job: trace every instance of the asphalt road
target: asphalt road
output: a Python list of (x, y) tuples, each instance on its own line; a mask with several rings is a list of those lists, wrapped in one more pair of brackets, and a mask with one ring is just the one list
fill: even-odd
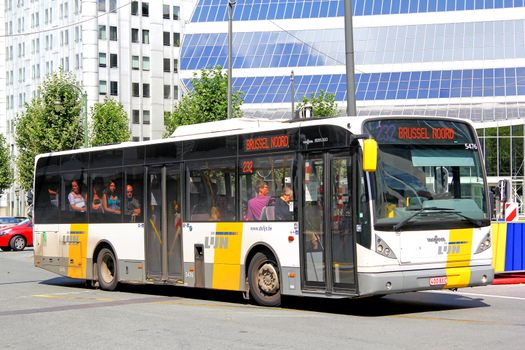
[(116, 293), (87, 288), (83, 282), (64, 278), (33, 267), (32, 250), (21, 252), (0, 252), (0, 349), (315, 349), (436, 349), (525, 349), (525, 285), (503, 285), (462, 289), (456, 292), (447, 291), (410, 293), (369, 300), (331, 300), (307, 298), (286, 298), (281, 308), (258, 307), (243, 300), (241, 294), (170, 287), (148, 286), (122, 286)]

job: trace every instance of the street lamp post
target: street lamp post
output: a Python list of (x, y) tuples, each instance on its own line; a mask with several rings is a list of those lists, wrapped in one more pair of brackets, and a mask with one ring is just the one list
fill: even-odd
[(83, 119), (84, 139), (84, 148), (86, 148), (89, 146), (88, 141), (88, 131), (87, 102), (87, 93), (83, 91), (80, 91), (82, 95), (82, 103)]
[(345, 40), (346, 62), (346, 74), (347, 96), (347, 116), (357, 116), (355, 93), (355, 80), (354, 76), (355, 72), (354, 63), (354, 54), (353, 35), (352, 12), (352, 0), (345, 0), (344, 3), (345, 29)]
[(228, 80), (227, 97), (228, 101), (227, 118), (231, 120), (232, 114), (232, 31), (233, 11), (233, 7), (236, 3), (236, 0), (228, 0)]

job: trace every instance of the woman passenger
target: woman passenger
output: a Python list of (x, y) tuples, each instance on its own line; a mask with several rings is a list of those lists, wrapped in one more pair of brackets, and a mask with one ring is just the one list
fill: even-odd
[(121, 214), (120, 205), (120, 200), (117, 194), (116, 189), (116, 185), (114, 181), (110, 181), (108, 188), (108, 191), (103, 194), (103, 199), (102, 201), (105, 214), (106, 213), (117, 214)]

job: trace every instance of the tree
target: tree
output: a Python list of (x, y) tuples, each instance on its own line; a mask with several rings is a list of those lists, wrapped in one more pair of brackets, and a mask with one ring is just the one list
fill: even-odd
[(13, 182), (13, 173), (11, 168), (10, 159), (10, 154), (9, 149), (4, 136), (0, 134), (0, 194), (5, 190), (9, 188)]
[(16, 160), (18, 180), (21, 187), (26, 190), (31, 189), (33, 180), (34, 160), (36, 154), (80, 148), (83, 144), (83, 135), (84, 131), (81, 114), (82, 108), (82, 95), (80, 87), (76, 83), (73, 75), (59, 70), (59, 72), (49, 75), (39, 88), (39, 95), (25, 106), (25, 112), (18, 116), (16, 120), (15, 140), (19, 154)]
[[(191, 85), (193, 89), (182, 98), (174, 107), (172, 112), (165, 114), (165, 130), (164, 137), (168, 137), (178, 126), (194, 124), (227, 119), (227, 108), (228, 101), (227, 97), (228, 77), (227, 73), (223, 71), (221, 67), (219, 66), (209, 69), (202, 69), (199, 76), (196, 72), (190, 80)], [(232, 94), (232, 117), (236, 118), (243, 116), (240, 107), (243, 101), (241, 97), (242, 93), (238, 91)]]
[(311, 103), (312, 109), (313, 117), (326, 117), (335, 116), (339, 115), (337, 105), (335, 101), (335, 95), (330, 93), (325, 92), (324, 90), (320, 90), (319, 94), (316, 96), (313, 92), (310, 96), (310, 99), (303, 95), (303, 101), (297, 105), (298, 110), (304, 107), (307, 103)]
[(92, 146), (112, 144), (128, 141), (130, 140), (131, 134), (129, 127), (128, 117), (121, 103), (112, 99), (107, 99), (102, 103), (96, 103), (91, 110), (91, 117), (92, 125), (90, 137), (90, 141)]

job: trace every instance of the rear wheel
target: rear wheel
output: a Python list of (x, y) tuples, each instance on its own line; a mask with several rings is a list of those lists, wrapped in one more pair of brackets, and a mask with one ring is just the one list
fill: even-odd
[(251, 295), (257, 304), (265, 306), (279, 306), (281, 302), (280, 282), (279, 269), (275, 260), (273, 257), (259, 251), (252, 259), (249, 265), (248, 276)]
[(99, 284), (101, 289), (109, 291), (112, 291), (116, 289), (118, 282), (117, 264), (116, 259), (114, 254), (111, 250), (107, 248), (103, 248), (99, 253), (97, 259), (97, 269)]
[(15, 251), (22, 251), (26, 246), (26, 241), (24, 237), (19, 235), (17, 235), (13, 237), (10, 242), (10, 248)]

